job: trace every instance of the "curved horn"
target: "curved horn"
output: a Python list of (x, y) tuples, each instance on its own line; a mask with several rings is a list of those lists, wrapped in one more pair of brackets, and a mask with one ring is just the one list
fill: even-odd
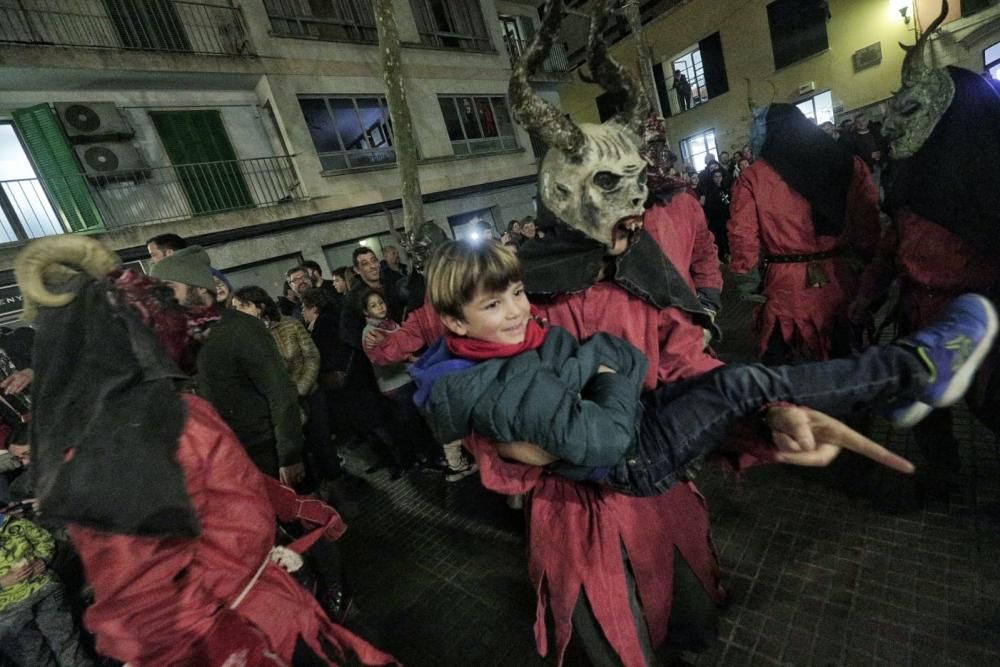
[(651, 112), (652, 106), (647, 94), (639, 80), (609, 55), (603, 36), (611, 10), (611, 0), (597, 0), (594, 6), (588, 40), (588, 65), (592, 79), (611, 94), (624, 98), (624, 109), (618, 114), (617, 119), (631, 129), (641, 134), (642, 123)]
[(544, 18), (534, 39), (515, 64), (509, 87), (509, 95), (515, 119), (528, 131), (536, 135), (548, 145), (557, 149), (569, 156), (579, 156), (586, 139), (581, 130), (568, 116), (536, 94), (530, 84), (529, 77), (549, 54), (553, 40), (558, 33), (563, 11), (563, 0), (547, 0), (544, 10)]
[(71, 235), (41, 238), (32, 242), (17, 255), (14, 264), (15, 275), (24, 299), (26, 320), (33, 316), (36, 305), (55, 307), (65, 306), (75, 298), (75, 293), (54, 294), (46, 286), (46, 278), (67, 277), (63, 272), (68, 267), (77, 267), (95, 279), (101, 279), (121, 263), (116, 254), (92, 238)]
[(949, 11), (949, 6), (947, 0), (942, 0), (942, 6), (940, 14), (938, 16), (919, 37), (914, 45), (908, 48), (901, 44), (906, 52), (904, 59), (902, 70), (902, 79), (905, 81), (917, 70), (925, 66), (924, 55), (924, 50), (931, 34), (935, 32), (943, 22)]

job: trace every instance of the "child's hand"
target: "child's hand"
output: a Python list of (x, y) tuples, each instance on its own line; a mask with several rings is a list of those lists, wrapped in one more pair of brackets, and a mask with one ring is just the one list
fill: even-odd
[(598, 369), (597, 373), (616, 373), (617, 371), (616, 370), (605, 365), (601, 364)]
[(372, 330), (365, 335), (363, 341), (363, 345), (365, 349), (371, 349), (379, 345), (386, 337), (385, 333), (374, 330)]
[(32, 559), (23, 561), (15, 566), (0, 578), (0, 587), (6, 588), (26, 581), (45, 571), (45, 562), (39, 559)]

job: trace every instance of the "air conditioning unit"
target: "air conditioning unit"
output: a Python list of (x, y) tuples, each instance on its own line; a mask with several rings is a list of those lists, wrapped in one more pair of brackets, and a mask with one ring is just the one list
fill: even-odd
[(799, 85), (797, 89), (797, 93), (799, 96), (803, 96), (815, 91), (815, 82), (810, 81)]
[(119, 141), (131, 138), (134, 132), (121, 112), (114, 103), (106, 102), (56, 102), (55, 109), (69, 139), (73, 143), (79, 143), (103, 141)]
[(110, 143), (97, 143), (81, 144), (74, 146), (74, 151), (84, 168), (84, 172), (93, 182), (101, 183), (128, 180), (133, 181), (144, 179), (147, 175), (149, 167), (145, 160), (136, 148), (132, 144), (116, 142)]

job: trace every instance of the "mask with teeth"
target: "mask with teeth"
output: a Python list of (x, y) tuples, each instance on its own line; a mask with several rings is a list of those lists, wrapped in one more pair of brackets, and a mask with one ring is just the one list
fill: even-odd
[(590, 30), (588, 57), (591, 80), (623, 101), (623, 111), (604, 124), (576, 123), (533, 92), (528, 78), (545, 58), (558, 31), (562, 13), (563, 0), (548, 0), (544, 12), (545, 18), (535, 39), (515, 66), (510, 86), (510, 96), (515, 117), (529, 131), (541, 138), (550, 148), (542, 162), (539, 174), (539, 194), (542, 204), (563, 223), (604, 244), (609, 250), (621, 252), (627, 245), (629, 231), (640, 226), (647, 194), (646, 173), (647, 161), (640, 154), (642, 122), (649, 116), (649, 103), (640, 87), (626, 70), (609, 56), (602, 37), (610, 11), (610, 0), (599, 0), (596, 4)]

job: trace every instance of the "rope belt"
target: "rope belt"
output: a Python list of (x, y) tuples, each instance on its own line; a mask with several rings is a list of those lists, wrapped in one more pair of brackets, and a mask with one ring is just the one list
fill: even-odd
[(844, 254), (845, 248), (842, 246), (830, 250), (816, 253), (787, 255), (765, 255), (764, 260), (765, 264), (803, 263), (832, 258)]

